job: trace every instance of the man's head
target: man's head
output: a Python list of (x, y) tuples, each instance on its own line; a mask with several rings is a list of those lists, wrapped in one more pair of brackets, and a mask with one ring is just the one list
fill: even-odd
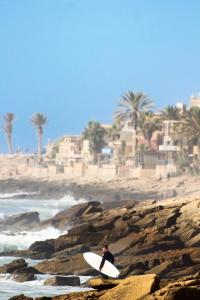
[(104, 244), (103, 249), (103, 253), (107, 252), (108, 250), (108, 245), (106, 244)]

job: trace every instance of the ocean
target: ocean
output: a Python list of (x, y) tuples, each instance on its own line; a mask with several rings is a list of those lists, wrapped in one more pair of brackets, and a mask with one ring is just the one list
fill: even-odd
[[(44, 220), (54, 216), (58, 212), (69, 207), (76, 204), (87, 201), (83, 199), (77, 200), (70, 196), (66, 196), (59, 200), (52, 199), (48, 200), (38, 199), (34, 200), (26, 198), (20, 199), (20, 195), (16, 193), (17, 194), (0, 194), (0, 219), (20, 213), (26, 212), (37, 211), (40, 215), (40, 219)], [(71, 287), (67, 286), (63, 287), (52, 287), (43, 285), (44, 281), (52, 275), (38, 275), (37, 280), (21, 283), (15, 282), (10, 274), (0, 274), (0, 300), (7, 300), (11, 297), (22, 293), (28, 296), (36, 297), (43, 296), (50, 296), (68, 293), (75, 291), (85, 290), (85, 288), (77, 287)], [(67, 228), (62, 231), (52, 227), (48, 227), (41, 230), (24, 231), (18, 232), (4, 231), (0, 232), (0, 252), (7, 250), (22, 250), (27, 248), (34, 242), (58, 237), (63, 234), (67, 233)], [(10, 262), (16, 258), (11, 257), (0, 257), (0, 265)], [(29, 265), (34, 265), (40, 261), (26, 259)], [(81, 276), (80, 278), (81, 282), (88, 280), (89, 276)], [(17, 196), (17, 200), (13, 198)]]

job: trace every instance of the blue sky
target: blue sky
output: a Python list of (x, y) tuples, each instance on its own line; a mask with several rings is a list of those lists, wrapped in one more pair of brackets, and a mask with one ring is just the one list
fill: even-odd
[[(188, 102), (189, 96), (200, 91), (199, 71), (200, 67), (200, 1), (193, 0), (189, 1), (173, 0), (164, 1), (156, 0), (27, 0), (0, 0), (0, 98), (1, 104), (0, 115), (10, 111), (15, 113), (17, 117), (15, 124), (14, 137), (15, 148), (19, 145), (22, 149), (31, 148), (36, 148), (36, 135), (29, 121), (31, 115), (36, 112), (42, 112), (48, 117), (49, 121), (45, 131), (45, 142), (49, 139), (54, 139), (66, 133), (77, 133), (81, 132), (89, 120), (97, 120), (104, 123), (108, 123), (112, 121), (113, 112), (121, 95), (128, 90), (146, 92), (155, 102), (158, 109), (170, 104), (174, 104), (178, 101)], [(4, 134), (0, 131), (0, 151), (5, 149)]]

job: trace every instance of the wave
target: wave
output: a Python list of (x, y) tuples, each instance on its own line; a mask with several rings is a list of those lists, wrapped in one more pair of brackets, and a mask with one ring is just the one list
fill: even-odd
[(34, 192), (33, 193), (27, 192), (25, 192), (21, 191), (23, 192), (9, 193), (0, 193), (0, 199), (11, 199), (16, 197), (18, 198), (26, 196), (26, 197), (38, 194)]
[[(33, 281), (30, 281), (21, 283), (15, 282), (10, 274), (0, 274), (0, 299), (2, 300), (6, 300), (18, 294), (25, 294), (26, 296), (33, 297), (52, 296), (76, 292), (89, 290), (89, 288), (78, 287), (64, 286), (45, 286), (44, 283), (45, 279), (46, 279), (52, 276), (50, 275), (37, 275), (37, 279)], [(87, 276), (81, 276), (80, 279), (81, 283), (85, 282), (88, 279), (92, 277)]]
[(0, 220), (3, 220), (5, 218), (5, 214), (1, 212), (0, 213)]
[(72, 197), (72, 196), (67, 195), (60, 199), (52, 199), (48, 200), (40, 199), (10, 199), (9, 201), (5, 198), (1, 198), (0, 201), (1, 212), (0, 215), (0, 219), (4, 218), (6, 216), (12, 216), (10, 215), (21, 213), (35, 211), (39, 212), (41, 221), (55, 216), (57, 213), (74, 205), (79, 204), (86, 202), (88, 201), (82, 198), (77, 200)]
[[(14, 260), (19, 259), (19, 257), (11, 256), (0, 256), (0, 266), (1, 266), (5, 264), (11, 263)], [(37, 260), (28, 258), (26, 258), (26, 262), (27, 262), (29, 266), (33, 266), (39, 263), (40, 261), (41, 263), (41, 260)], [(0, 278), (1, 280), (1, 276)]]
[(60, 235), (65, 234), (67, 233), (67, 229), (66, 231), (62, 231), (53, 227), (47, 227), (47, 228), (37, 231), (24, 231), (16, 233), (13, 233), (9, 231), (5, 231), (0, 233), (0, 252), (11, 250), (22, 250), (26, 249), (32, 244), (37, 241), (43, 241), (49, 239), (55, 239), (59, 237)]

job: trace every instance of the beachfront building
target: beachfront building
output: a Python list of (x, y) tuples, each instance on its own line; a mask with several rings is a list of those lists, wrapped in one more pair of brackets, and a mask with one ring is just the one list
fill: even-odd
[(81, 136), (77, 135), (66, 135), (59, 144), (58, 148), (58, 152), (56, 155), (55, 159), (55, 163), (59, 165), (66, 165), (79, 160), (82, 158), (81, 153), (82, 148), (81, 141)]
[(196, 95), (192, 95), (190, 98), (190, 107), (200, 107), (200, 93)]
[(55, 163), (58, 165), (71, 165), (76, 162), (86, 161), (87, 162), (90, 158), (89, 143), (87, 140), (83, 140), (81, 135), (66, 135), (59, 144), (58, 147), (58, 152), (56, 155), (55, 159)]
[(159, 146), (159, 151), (168, 151), (172, 152), (174, 151), (178, 151), (178, 147), (175, 145), (174, 144), (173, 137), (174, 129), (174, 125), (178, 123), (178, 121), (174, 120), (164, 120), (163, 123), (163, 135), (164, 133), (163, 140), (163, 144)]

